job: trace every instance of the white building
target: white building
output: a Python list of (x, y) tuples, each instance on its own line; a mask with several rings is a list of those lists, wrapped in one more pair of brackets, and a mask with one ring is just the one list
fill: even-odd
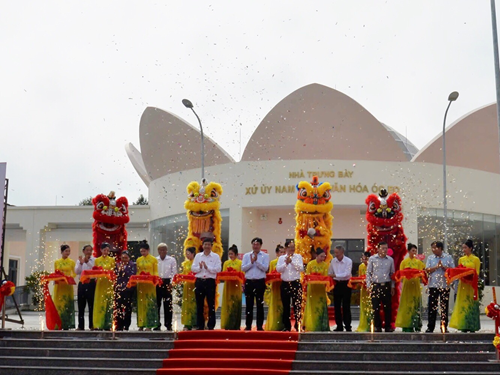
[[(261, 122), (244, 150), (241, 161), (236, 162), (210, 138), (205, 138), (205, 173), (208, 180), (222, 184), (224, 191), (220, 199), (223, 220), (222, 239), (225, 248), (234, 243), (244, 252), (249, 251), (251, 237), (260, 236), (272, 258), (276, 244), (294, 236), (296, 191), (294, 187), (300, 180), (310, 180), (313, 174), (333, 185), (333, 241), (343, 243), (347, 250), (347, 255), (357, 262), (365, 246), (366, 228), (364, 200), (369, 193), (377, 193), (381, 186), (398, 191), (403, 200), (404, 228), (409, 241), (418, 244), (421, 252), (430, 253), (430, 242), (443, 238), (442, 140), (440, 134), (420, 151), (402, 135), (380, 122), (356, 101), (333, 89), (317, 84), (311, 84), (292, 93), (276, 105)], [(492, 104), (476, 110), (449, 126), (446, 132), (448, 179), (449, 251), (457, 256), (462, 242), (469, 238), (474, 240), (476, 254), (481, 258), (483, 273), (487, 284), (496, 286), (500, 279), (500, 198), (497, 192), (500, 185), (500, 166), (496, 106)], [(200, 137), (198, 129), (172, 114), (152, 107), (145, 109), (140, 122), (140, 153), (131, 143), (126, 146), (128, 156), (149, 190), (149, 207), (135, 206), (131, 208), (131, 223), (127, 226), (130, 242), (149, 237), (152, 248), (164, 241), (180, 259), (187, 225), (185, 208), (186, 187), (190, 181), (200, 180)], [(49, 271), (58, 254), (58, 245), (66, 241), (74, 250), (72, 256), (76, 257), (83, 244), (91, 241), (92, 208), (84, 207), (9, 207), (7, 219), (7, 258), (19, 261), (18, 282), (40, 261)]]

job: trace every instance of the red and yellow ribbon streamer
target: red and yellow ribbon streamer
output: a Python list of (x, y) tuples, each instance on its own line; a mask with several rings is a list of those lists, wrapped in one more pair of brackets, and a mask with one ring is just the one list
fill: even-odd
[(420, 270), (412, 268), (407, 268), (402, 270), (398, 270), (392, 277), (393, 281), (399, 282), (403, 279), (405, 279), (409, 280), (415, 278), (421, 278), (422, 281), (424, 285), (427, 285), (428, 283), (427, 273), (423, 270)]
[(95, 266), (90, 270), (84, 270), (81, 275), (80, 280), (83, 283), (89, 283), (91, 279), (106, 278), (111, 281), (113, 281), (117, 278), (114, 272), (110, 270), (105, 270), (101, 267)]
[(453, 268), (448, 268), (445, 272), (445, 277), (449, 285), (456, 280), (459, 280), (472, 286), (474, 293), (474, 300), (478, 300), (478, 275), (475, 269), (465, 267), (462, 265), (457, 266), (459, 267)]
[(192, 272), (191, 272), (187, 274), (176, 274), (173, 279), (172, 282), (173, 285), (185, 282), (191, 283), (195, 283), (196, 279), (195, 274)]
[(335, 281), (329, 276), (325, 276), (318, 273), (312, 273), (310, 274), (306, 274), (304, 277), (303, 281), (304, 289), (306, 288), (308, 284), (321, 284), (325, 285), (326, 291), (329, 291), (333, 289), (335, 285)]
[(366, 288), (366, 275), (362, 275), (364, 276), (351, 277), (348, 282), (348, 287), (352, 289), (357, 289)]
[(157, 286), (162, 285), (163, 281), (162, 280), (159, 276), (155, 275), (151, 275), (150, 273), (142, 271), (139, 275), (135, 275), (131, 276), (128, 282), (127, 287), (127, 288), (131, 288), (136, 286), (139, 284), (153, 284), (151, 285)]

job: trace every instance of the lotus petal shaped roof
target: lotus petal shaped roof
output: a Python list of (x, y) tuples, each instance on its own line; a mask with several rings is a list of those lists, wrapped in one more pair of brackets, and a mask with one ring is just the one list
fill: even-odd
[(242, 161), (273, 160), (305, 160), (318, 159), (349, 160), (402, 161), (409, 161), (409, 157), (405, 154), (394, 138), (378, 120), (355, 100), (336, 90), (319, 84), (310, 84), (293, 92), (277, 104), (264, 118), (252, 136), (246, 147), (242, 157)]
[[(166, 111), (152, 107), (147, 107), (140, 120), (140, 144), (143, 163), (150, 181), (168, 174), (200, 167), (200, 159), (201, 139), (199, 130), (180, 118)], [(211, 139), (205, 135), (205, 166), (210, 166), (229, 163), (235, 161)]]
[[(498, 128), (497, 122), (496, 103), (474, 110), (456, 121), (446, 129), (446, 164), (452, 166), (475, 169), (493, 173), (500, 173), (500, 166)], [(442, 133), (431, 141), (419, 152), (413, 158), (413, 162), (431, 163), (442, 164), (443, 160), (442, 141)]]

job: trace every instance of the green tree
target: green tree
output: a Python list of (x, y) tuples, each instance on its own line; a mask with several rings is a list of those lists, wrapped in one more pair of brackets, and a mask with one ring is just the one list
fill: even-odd
[(90, 206), (92, 205), (92, 201), (93, 197), (91, 196), (89, 197), (84, 199), (80, 201), (78, 205), (81, 206)]
[(43, 288), (40, 282), (41, 277), (44, 276), (49, 275), (49, 272), (45, 271), (35, 271), (29, 276), (24, 278), (26, 282), (25, 289), (28, 292), (32, 292), (33, 294), (32, 298), (32, 302), (35, 307), (35, 311), (43, 311), (45, 308), (44, 303)]
[(132, 204), (135, 205), (148, 205), (148, 202), (147, 198), (144, 197), (142, 193), (137, 200), (137, 201)]

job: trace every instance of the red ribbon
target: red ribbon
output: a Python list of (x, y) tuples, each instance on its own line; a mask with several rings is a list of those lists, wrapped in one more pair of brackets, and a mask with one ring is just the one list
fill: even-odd
[(130, 288), (142, 283), (145, 284), (151, 284), (155, 286), (162, 285), (163, 281), (162, 280), (159, 276), (155, 275), (151, 275), (150, 273), (142, 271), (140, 274), (131, 276), (128, 282), (127, 287), (128, 288)]
[(187, 274), (176, 274), (173, 279), (172, 282), (172, 284), (178, 284), (184, 282), (193, 283), (197, 280), (196, 279), (194, 272), (190, 272)]
[(237, 281), (243, 284), (244, 284), (245, 280), (245, 277), (243, 272), (237, 271), (233, 268), (228, 266), (227, 271), (219, 272), (217, 275), (216, 282), (218, 283), (223, 280), (226, 281)]
[(91, 279), (94, 279), (104, 277), (111, 281), (113, 281), (116, 279), (116, 275), (113, 271), (109, 270), (104, 270), (103, 267), (99, 266), (93, 266), (91, 270), (86, 270), (82, 271), (82, 273), (80, 277), (80, 281), (83, 283), (89, 283)]
[(399, 282), (403, 279), (405, 279), (409, 280), (415, 278), (421, 278), (424, 285), (427, 285), (428, 283), (427, 273), (423, 270), (420, 270), (412, 268), (407, 268), (402, 270), (398, 270), (395, 274), (392, 275), (392, 279), (397, 282)]
[(357, 289), (366, 288), (366, 275), (362, 275), (364, 276), (351, 277), (348, 282), (348, 287), (352, 289)]
[(42, 285), (46, 284), (51, 281), (53, 281), (56, 283), (65, 283), (71, 285), (76, 285), (74, 278), (70, 276), (66, 276), (63, 272), (59, 270), (54, 270), (56, 271), (52, 273), (41, 278), (41, 283)]
[(304, 280), (303, 284), (305, 289), (308, 284), (323, 284), (326, 286), (326, 290), (329, 291), (334, 288), (335, 284), (335, 281), (329, 276), (325, 276), (319, 273), (310, 273), (312, 274), (307, 274), (304, 276)]
[(281, 275), (278, 271), (274, 270), (271, 272), (266, 274), (265, 284), (270, 284), (274, 282), (281, 281)]
[(459, 280), (472, 286), (474, 291), (474, 300), (478, 300), (478, 275), (475, 269), (470, 268), (460, 265), (455, 268), (448, 268), (445, 272), (445, 277), (449, 285), (455, 280)]

